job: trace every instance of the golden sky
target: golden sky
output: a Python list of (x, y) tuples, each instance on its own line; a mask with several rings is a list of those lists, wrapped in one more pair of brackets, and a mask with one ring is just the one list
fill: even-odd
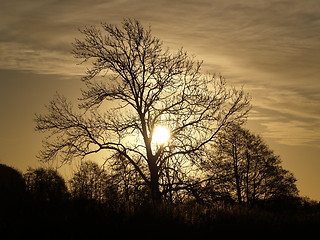
[(66, 1), (54, 0), (12, 0), (0, 2), (0, 101), (1, 116), (0, 121), (0, 162), (13, 166), (23, 171), (29, 166), (39, 166), (35, 156), (41, 147), (42, 134), (34, 132), (33, 114), (45, 111), (44, 106), (52, 97), (57, 90), (72, 99), (79, 97), (82, 85), (80, 78), (85, 72), (84, 66), (78, 66), (71, 53), (71, 43), (79, 36), (78, 27), (97, 25), (101, 22), (120, 23), (123, 18), (136, 18), (146, 26), (151, 25), (154, 35), (164, 41), (164, 45), (169, 47), (174, 51), (181, 47), (200, 60), (204, 60), (203, 71), (213, 73), (221, 73), (231, 85), (244, 86), (245, 91), (251, 93), (253, 108), (246, 126), (254, 132), (261, 134), (273, 150), (282, 158), (284, 167), (296, 175), (301, 195), (320, 200), (320, 76), (320, 0), (247, 0), (237, 1), (225, 0), (221, 1), (213, 0), (112, 0), (75, 0)]

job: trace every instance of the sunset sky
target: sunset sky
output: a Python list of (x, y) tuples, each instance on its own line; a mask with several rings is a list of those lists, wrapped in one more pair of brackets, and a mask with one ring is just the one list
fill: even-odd
[(46, 104), (51, 100), (54, 94), (58, 92), (74, 100), (81, 96), (80, 88), (84, 87), (80, 79), (86, 69), (71, 55), (72, 43), (76, 37), (81, 38), (78, 29), (84, 26), (98, 25), (102, 22), (120, 24), (123, 18), (136, 18), (146, 26), (151, 26), (153, 35), (159, 37), (173, 52), (182, 47), (198, 59), (204, 61), (203, 72), (218, 73), (224, 75), (230, 85), (241, 87), (252, 96), (252, 109), (246, 127), (254, 132), (263, 136), (267, 143), (282, 159), (284, 168), (292, 172), (298, 180), (297, 184), (301, 195), (320, 201), (320, 0), (245, 0), (239, 1), (219, 0), (112, 0), (71, 0), (67, 1), (53, 0), (12, 0), (0, 2), (0, 102), (1, 115), (0, 122), (0, 162), (24, 171), (29, 166), (34, 167), (41, 166), (36, 157), (41, 145), (44, 135), (34, 131), (34, 113), (44, 113)]

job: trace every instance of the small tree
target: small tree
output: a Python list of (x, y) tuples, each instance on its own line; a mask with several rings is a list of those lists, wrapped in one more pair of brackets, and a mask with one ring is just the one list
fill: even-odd
[(290, 172), (282, 168), (280, 158), (273, 153), (260, 136), (253, 134), (237, 125), (233, 125), (223, 132), (219, 133), (219, 137), (214, 146), (214, 150), (212, 156), (213, 161), (207, 167), (212, 168), (215, 173), (215, 177), (220, 180), (219, 184), (226, 186), (225, 188), (229, 189), (229, 193), (240, 203), (253, 203), (258, 200), (263, 200), (287, 196), (297, 196), (298, 192), (297, 188), (295, 184), (296, 180)]
[(31, 193), (35, 200), (40, 201), (58, 201), (65, 200), (68, 196), (68, 191), (64, 180), (56, 170), (40, 168), (36, 169), (29, 168), (24, 175), (26, 182), (27, 190)]
[(104, 171), (95, 163), (90, 161), (86, 161), (81, 164), (78, 171), (75, 172), (70, 182), (70, 191), (73, 198), (82, 199), (94, 199), (100, 201), (104, 198), (105, 181), (106, 175)]
[[(104, 150), (112, 152), (121, 156), (125, 163), (131, 165), (150, 190), (152, 199), (155, 203), (160, 201), (169, 183), (171, 191), (182, 189), (191, 178), (193, 182), (200, 177), (195, 171), (201, 160), (201, 153), (211, 141), (215, 139), (218, 132), (230, 123), (243, 122), (249, 109), (249, 99), (242, 90), (228, 89), (224, 77), (205, 75), (200, 72), (202, 63), (193, 59), (182, 49), (175, 53), (171, 53), (163, 48), (163, 44), (159, 39), (152, 36), (150, 28), (145, 29), (138, 21), (129, 19), (123, 21), (122, 28), (109, 24), (102, 24), (102, 30), (95, 27), (84, 28), (80, 31), (84, 36), (84, 40), (75, 40), (73, 53), (75, 57), (91, 63), (92, 67), (87, 70), (87, 75), (82, 78), (87, 87), (82, 92), (80, 111), (76, 112), (66, 98), (59, 95), (47, 106), (49, 114), (36, 116), (37, 130), (42, 131), (50, 131), (57, 138), (44, 143), (44, 149), (40, 154), (40, 158), (45, 161), (53, 160), (58, 154), (64, 162), (70, 161), (75, 157), (81, 157)], [(157, 126), (166, 127), (170, 132), (170, 139), (166, 142), (158, 144), (153, 141), (153, 134)]]

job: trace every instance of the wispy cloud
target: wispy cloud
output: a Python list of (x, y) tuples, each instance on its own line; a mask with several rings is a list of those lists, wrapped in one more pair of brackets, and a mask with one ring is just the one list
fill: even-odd
[[(213, 73), (218, 72), (226, 76), (230, 83), (236, 85), (244, 85), (245, 89), (250, 92), (253, 97), (252, 103), (254, 107), (251, 120), (260, 122), (265, 128), (264, 135), (284, 144), (297, 145), (315, 142), (319, 137), (320, 73), (320, 2), (316, 0), (251, 0), (235, 1), (201, 0), (197, 1), (185, 0), (152, 0), (148, 1), (138, 0), (106, 1), (94, 0), (90, 1), (80, 0), (63, 1), (53, 0), (48, 1), (38, 0), (28, 1), (21, 0), (1, 1), (0, 12), (1, 16), (0, 29), (0, 68), (18, 70), (30, 70), (37, 74), (82, 75), (85, 68), (78, 66), (70, 53), (71, 44), (78, 35), (77, 28), (86, 25), (96, 25), (104, 21), (118, 23), (125, 17), (132, 17), (140, 20), (146, 25), (150, 24), (155, 35), (162, 39), (164, 43), (174, 49), (182, 47), (204, 61), (203, 70)], [(289, 134), (294, 133), (294, 138)]]
[(320, 137), (320, 130), (318, 126), (311, 127), (309, 123), (301, 121), (292, 120), (292, 121), (281, 122), (273, 121), (266, 122), (262, 122), (262, 125), (266, 127), (266, 131), (264, 134), (265, 137), (273, 139), (279, 143), (286, 145), (293, 146), (299, 146), (303, 145), (308, 146), (314, 146), (319, 147)]
[[(320, 108), (319, 110), (320, 97), (318, 92), (310, 90), (310, 86), (304, 86), (302, 83), (301, 88), (297, 89), (283, 86), (282, 85), (265, 87), (265, 89), (257, 89), (252, 92), (254, 98), (253, 105), (254, 103), (253, 110), (249, 118), (249, 121), (256, 121), (264, 127), (263, 136), (267, 137), (279, 143), (287, 145), (310, 145), (319, 147), (320, 137)], [(316, 87), (315, 89), (320, 89)]]
[(80, 68), (75, 64), (75, 60), (73, 59), (71, 54), (65, 54), (61, 52), (43, 49), (39, 50), (29, 48), (21, 44), (16, 43), (2, 42), (0, 45), (0, 65), (2, 69), (19, 70), (28, 70), (38, 74), (54, 74), (66, 76), (73, 75), (80, 75), (84, 73), (82, 67), (82, 73)]

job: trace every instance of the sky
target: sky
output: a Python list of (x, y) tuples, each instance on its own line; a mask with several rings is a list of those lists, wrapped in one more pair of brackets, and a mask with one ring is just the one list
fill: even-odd
[(320, 0), (244, 0), (240, 1), (222, 0), (145, 0), (87, 0), (12, 0), (0, 2), (0, 162), (24, 171), (29, 167), (37, 167), (41, 165), (36, 157), (45, 136), (34, 131), (34, 113), (45, 113), (45, 106), (57, 91), (74, 100), (80, 97), (82, 85), (80, 78), (85, 74), (85, 67), (71, 55), (72, 45), (75, 38), (82, 38), (78, 29), (87, 26), (97, 26), (102, 22), (118, 24), (125, 18), (136, 18), (146, 26), (151, 26), (153, 35), (161, 39), (165, 45), (174, 51), (181, 47), (196, 58), (204, 61), (203, 68), (204, 73), (219, 73), (226, 77), (228, 84), (238, 87), (243, 86), (244, 90), (252, 96), (252, 107), (246, 127), (263, 137), (268, 145), (281, 157), (284, 168), (292, 172), (297, 179), (297, 184), (301, 195), (320, 201), (320, 45)]

